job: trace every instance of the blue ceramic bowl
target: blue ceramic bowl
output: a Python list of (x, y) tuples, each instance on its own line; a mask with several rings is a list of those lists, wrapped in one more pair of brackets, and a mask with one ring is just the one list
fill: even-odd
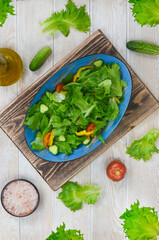
[[(93, 55), (86, 57), (80, 59), (68, 65), (60, 70), (46, 82), (36, 95), (31, 104), (30, 107), (34, 104), (41, 99), (42, 95), (47, 91), (54, 91), (57, 84), (65, 77), (71, 72), (76, 73), (79, 68), (87, 65), (91, 65), (95, 60), (102, 59), (104, 63), (111, 64), (117, 63), (120, 67), (121, 71), (121, 78), (125, 80), (127, 83), (127, 87), (125, 87), (124, 92), (124, 101), (120, 103), (119, 108), (119, 114), (117, 118), (113, 121), (109, 122), (107, 126), (105, 128), (102, 133), (102, 137), (105, 141), (115, 129), (117, 127), (124, 115), (128, 106), (130, 100), (132, 89), (132, 85), (131, 76), (128, 69), (123, 62), (116, 58), (112, 56), (101, 54), (97, 54), (99, 55)], [(29, 129), (25, 126), (25, 134), (26, 140), (31, 150), (39, 157), (45, 160), (51, 161), (54, 162), (61, 162), (73, 160), (83, 156), (89, 153), (96, 148), (101, 144), (102, 144), (100, 140), (98, 139), (93, 139), (89, 146), (80, 145), (78, 149), (73, 150), (73, 153), (69, 155), (64, 154), (60, 153), (54, 156), (53, 154), (52, 154), (47, 150), (40, 151), (32, 149), (31, 142), (34, 141), (36, 133)]]

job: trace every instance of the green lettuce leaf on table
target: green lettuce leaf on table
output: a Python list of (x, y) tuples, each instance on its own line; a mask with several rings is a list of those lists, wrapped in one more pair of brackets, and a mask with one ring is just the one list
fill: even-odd
[(140, 204), (138, 200), (137, 203), (135, 203), (132, 205), (130, 210), (126, 209), (125, 213), (119, 217), (125, 222), (122, 224), (125, 234), (126, 232), (126, 237), (127, 237), (131, 240), (157, 240), (157, 236), (159, 235), (159, 223), (157, 213), (154, 209), (155, 208), (147, 207), (143, 207), (139, 208), (139, 207)]
[(57, 198), (62, 200), (62, 201), (66, 207), (70, 208), (71, 211), (75, 211), (81, 209), (83, 204), (83, 200), (86, 204), (95, 204), (100, 193), (101, 193), (102, 189), (99, 187), (95, 185), (91, 186), (92, 185), (86, 185), (83, 187), (82, 187), (76, 182), (68, 182), (62, 186), (62, 192), (60, 192)]
[(68, 36), (70, 31), (70, 27), (72, 27), (78, 30), (86, 33), (87, 32), (91, 29), (90, 28), (91, 23), (90, 18), (88, 14), (85, 10), (85, 5), (80, 7), (80, 8), (77, 7), (72, 0), (68, 0), (68, 2), (66, 6), (66, 10), (62, 10), (61, 12), (56, 12), (51, 15), (51, 17), (44, 21), (41, 25), (43, 32), (48, 34), (50, 35), (54, 35), (55, 32), (59, 30), (66, 38)]
[(129, 4), (130, 2), (132, 4), (132, 8), (131, 8), (136, 21), (142, 26), (146, 25), (152, 27), (154, 27), (159, 24), (159, 0), (129, 0)]
[(157, 152), (155, 153), (159, 153), (159, 149), (156, 147), (155, 143), (157, 140), (159, 136), (159, 129), (152, 129), (142, 138), (138, 140), (136, 140), (132, 143), (130, 147), (127, 147), (127, 151), (126, 153), (137, 160), (143, 159), (143, 161), (147, 161), (152, 157), (152, 153)]
[(0, 27), (3, 27), (3, 25), (5, 22), (8, 16), (8, 14), (15, 15), (14, 12), (14, 6), (13, 6), (9, 4), (13, 1), (11, 0), (0, 0)]
[(65, 224), (63, 223), (64, 224), (59, 227), (57, 227), (56, 232), (54, 232), (52, 231), (51, 235), (45, 240), (84, 240), (83, 235), (84, 234), (81, 234), (79, 230), (75, 230), (69, 229), (70, 230), (65, 230)]

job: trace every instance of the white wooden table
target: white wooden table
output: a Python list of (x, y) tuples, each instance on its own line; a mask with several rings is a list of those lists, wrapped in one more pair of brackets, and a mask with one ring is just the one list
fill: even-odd
[[(64, 222), (68, 228), (80, 229), (84, 236), (84, 240), (120, 240), (124, 239), (124, 235), (119, 217), (136, 199), (140, 199), (141, 205), (155, 207), (159, 212), (159, 155), (154, 154), (152, 160), (147, 163), (131, 159), (125, 154), (126, 148), (133, 140), (141, 137), (150, 129), (154, 127), (159, 127), (159, 111), (156, 111), (128, 134), (115, 144), (91, 164), (72, 179), (72, 181), (77, 181), (81, 184), (91, 183), (101, 186), (103, 190), (102, 194), (95, 206), (84, 205), (82, 210), (73, 213), (62, 204), (61, 201), (56, 199), (59, 191), (53, 192), (51, 189), (9, 139), (1, 130), (0, 133), (0, 189), (9, 181), (16, 178), (24, 178), (33, 182), (39, 190), (41, 198), (40, 204), (37, 210), (33, 214), (28, 217), (22, 218), (16, 218), (11, 216), (4, 211), (0, 204), (0, 240), (45, 240), (55, 228)], [(15, 85), (8, 87), (0, 87), (0, 110), (63, 57), (72, 50), (93, 32), (99, 28), (103, 31), (110, 40), (132, 67), (158, 100), (159, 98), (159, 57), (145, 56), (131, 52), (126, 49), (126, 42), (129, 40), (146, 40), (159, 43), (158, 28), (140, 27), (133, 19), (127, 0), (75, 0), (78, 5), (86, 4), (92, 21), (91, 33), (85, 34), (72, 29), (69, 37), (65, 38), (61, 33), (57, 33), (54, 38), (43, 35), (39, 23), (49, 17), (52, 12), (62, 9), (68, 0), (14, 0), (14, 4), (16, 11), (16, 16), (9, 16), (3, 28), (0, 29), (0, 47), (8, 47), (14, 49), (21, 55), (24, 65), (24, 73), (22, 79)], [(128, 171), (127, 175), (123, 181), (116, 183), (109, 180), (106, 176), (105, 170), (108, 163), (115, 159), (119, 159), (125, 163)], [(53, 49), (53, 54), (41, 69), (34, 73), (29, 70), (28, 66), (31, 59), (38, 50), (45, 45), (50, 45)]]

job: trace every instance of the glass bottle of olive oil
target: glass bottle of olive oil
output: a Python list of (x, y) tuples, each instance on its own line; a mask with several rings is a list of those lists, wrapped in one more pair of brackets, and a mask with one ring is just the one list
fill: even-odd
[(7, 86), (11, 85), (15, 83), (21, 78), (23, 70), (23, 64), (21, 59), (19, 55), (14, 51), (8, 48), (0, 48), (0, 86)]

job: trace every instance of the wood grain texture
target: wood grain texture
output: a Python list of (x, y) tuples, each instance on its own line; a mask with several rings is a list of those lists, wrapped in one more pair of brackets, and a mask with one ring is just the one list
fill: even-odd
[[(62, 185), (96, 158), (129, 131), (155, 110), (158, 108), (158, 102), (153, 96), (131, 68), (125, 61), (110, 42), (99, 29), (88, 38), (73, 51), (58, 63), (22, 93), (4, 109), (0, 112), (0, 126), (16, 145), (19, 149), (41, 175), (54, 191), (56, 190)], [(64, 163), (54, 163), (43, 160), (34, 155), (32, 151), (29, 148), (25, 140), (23, 123), (29, 106), (35, 95), (51, 76), (55, 74), (60, 69), (69, 63), (85, 56), (100, 53), (111, 55), (121, 59), (127, 66), (131, 74), (133, 83), (133, 91), (129, 106), (122, 120), (116, 129), (106, 141), (107, 145), (106, 146), (102, 144), (90, 153), (76, 160)]]
[[(128, 173), (125, 177), (124, 181), (116, 183), (109, 180), (106, 175), (106, 169), (108, 164), (115, 159), (120, 160), (127, 166), (127, 162), (125, 157), (126, 145), (126, 137), (122, 137), (117, 143), (113, 144), (109, 149), (101, 154), (96, 160), (91, 163), (91, 183), (102, 187), (102, 195), (99, 199), (96, 205), (92, 207), (91, 212), (91, 240), (95, 240), (99, 239), (103, 240), (113, 240), (117, 239), (119, 240), (124, 239), (124, 235), (123, 231), (121, 227), (121, 221), (119, 217), (125, 209), (124, 209), (127, 203), (127, 179)], [(126, 46), (126, 17), (127, 13), (126, 9), (127, 5), (127, 1), (123, 0), (114, 0), (108, 1), (98, 0), (98, 5), (96, 0), (92, 0), (92, 20), (93, 32), (100, 27), (104, 33), (118, 50), (125, 59), (127, 54)]]
[[(27, 1), (17, 1), (17, 16), (16, 14), (17, 22), (17, 49), (21, 56), (23, 60), (24, 68), (24, 72), (22, 78), (18, 83), (18, 93), (22, 92), (53, 65), (53, 54), (49, 57), (45, 63), (42, 68), (35, 72), (31, 72), (28, 67), (31, 60), (38, 50), (42, 47), (48, 45), (53, 49), (53, 37), (50, 36), (47, 40), (46, 37), (42, 32), (39, 22), (45, 20), (53, 11), (53, 1), (51, 0), (32, 0)], [(55, 216), (54, 205), (55, 194), (51, 189), (32, 166), (29, 161), (27, 161), (23, 154), (19, 152), (19, 178), (24, 178), (30, 180), (38, 188), (40, 196), (40, 203), (37, 209), (33, 214), (28, 217), (19, 219), (19, 239), (31, 240), (36, 239), (43, 240), (50, 235), (52, 228), (53, 230)]]

